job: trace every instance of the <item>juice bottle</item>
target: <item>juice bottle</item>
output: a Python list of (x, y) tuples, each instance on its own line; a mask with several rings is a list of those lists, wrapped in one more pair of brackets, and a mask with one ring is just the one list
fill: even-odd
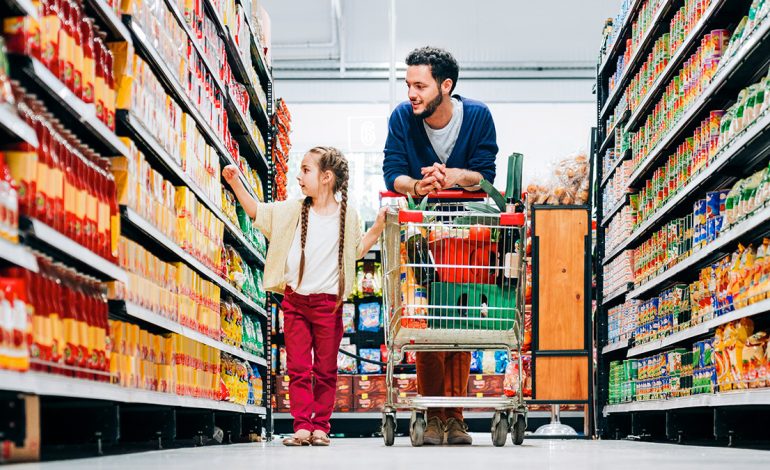
[(67, 0), (61, 0), (59, 4), (59, 17), (61, 22), (61, 26), (59, 30), (58, 41), (59, 50), (58, 57), (58, 77), (63, 84), (72, 91), (73, 87), (74, 45), (74, 40), (72, 36), (72, 26), (70, 2)]
[(114, 177), (111, 172), (107, 172), (107, 188), (106, 195), (108, 200), (110, 220), (109, 229), (110, 251), (108, 259), (113, 262), (118, 262), (118, 251), (120, 236), (120, 214), (117, 200), (116, 183)]
[(75, 295), (75, 310), (78, 320), (80, 339), (80, 343), (79, 366), (84, 369), (89, 368), (91, 353), (93, 346), (91, 339), (91, 317), (87, 307), (87, 298), (84, 290), (85, 288), (84, 281), (81, 277), (73, 275), (73, 279)]
[(96, 117), (104, 123), (105, 119), (104, 109), (105, 103), (105, 70), (104, 66), (105, 46), (103, 41), (100, 35), (94, 35), (94, 53), (95, 71), (94, 94), (94, 102), (96, 106)]
[(14, 53), (40, 58), (40, 25), (36, 19), (31, 16), (4, 17), (2, 24), (2, 33), (5, 38), (7, 50)]
[(110, 171), (105, 167), (109, 164), (103, 158), (96, 161), (101, 165), (99, 174), (98, 195), (97, 201), (98, 205), (97, 224), (97, 245), (99, 254), (106, 259), (109, 258), (111, 250), (109, 247), (110, 243), (109, 238), (110, 208), (106, 195), (107, 173)]
[(75, 240), (75, 202), (76, 192), (74, 178), (74, 167), (75, 151), (71, 145), (68, 145), (63, 159), (64, 177), (63, 185), (64, 197), (63, 196), (64, 204), (64, 234), (71, 239)]
[(83, 53), (82, 80), (82, 99), (86, 104), (90, 104), (94, 103), (94, 83), (96, 79), (94, 56), (94, 52), (93, 19), (89, 18), (83, 15), (79, 26), (80, 28)]
[[(18, 198), (19, 210), (25, 214), (29, 214), (34, 194), (34, 184), (37, 160), (37, 150), (32, 146), (25, 142), (9, 145), (5, 151), (5, 159), (11, 176), (18, 186)], [(39, 120), (36, 119), (26, 102), (20, 101), (18, 107), (20, 115), (28, 125), (34, 129), (39, 139), (40, 135)]]
[(0, 210), (0, 216), (3, 220), (3, 236), (10, 241), (14, 243), (18, 243), (18, 200), (17, 185), (12, 176), (9, 168), (6, 163), (2, 152), (0, 152), (0, 193), (2, 193), (3, 206)]
[(51, 162), (48, 182), (50, 186), (51, 198), (51, 202), (50, 215), (52, 227), (59, 232), (64, 232), (64, 172), (62, 168), (62, 156), (65, 151), (66, 146), (61, 126), (58, 120), (54, 120), (54, 124), (56, 132), (54, 133), (50, 150)]
[(97, 252), (97, 244), (96, 227), (98, 216), (98, 206), (96, 194), (96, 188), (98, 184), (95, 166), (91, 160), (87, 160), (88, 185), (87, 200), (86, 223), (87, 247), (92, 251)]
[(105, 123), (111, 131), (115, 131), (115, 106), (116, 100), (115, 83), (115, 79), (113, 67), (114, 61), (114, 57), (111, 51), (105, 47), (105, 100)]
[(42, 4), (41, 13), (42, 17), (41, 22), (41, 62), (56, 76), (58, 76), (59, 70), (58, 56), (59, 54), (59, 32), (61, 28), (61, 19), (59, 15), (59, 4), (58, 0), (42, 0)]
[(45, 115), (42, 120), (43, 129), (42, 134), (42, 139), (40, 139), (38, 149), (38, 159), (36, 181), (35, 214), (36, 218), (45, 223), (50, 225), (51, 221), (49, 217), (51, 205), (51, 185), (49, 184), (52, 135), (51, 123), (49, 121), (50, 115)]
[(80, 25), (83, 15), (82, 6), (76, 2), (72, 2), (72, 19), (73, 55), (73, 92), (78, 98), (82, 98), (83, 91), (82, 82), (84, 62), (84, 51), (82, 43), (82, 34)]

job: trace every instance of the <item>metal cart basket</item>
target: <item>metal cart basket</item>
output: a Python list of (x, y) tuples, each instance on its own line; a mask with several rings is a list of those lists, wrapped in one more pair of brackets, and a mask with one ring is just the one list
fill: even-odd
[(521, 373), (517, 384), (500, 397), (467, 397), (403, 396), (394, 387), (394, 368), (402, 362), (405, 352), (495, 350), (515, 352), (521, 370), (521, 349), (523, 334), (525, 270), (524, 265), (525, 213), (501, 212), (492, 204), (486, 204), (486, 194), (444, 190), (432, 196), (424, 210), (405, 209), (404, 199), (393, 193), (381, 193), (382, 202), (389, 206), (383, 238), (385, 337), (387, 351), (387, 395), (383, 415), (382, 430), (386, 446), (392, 445), (395, 437), (397, 409), (412, 411), (409, 430), (412, 446), (421, 446), (426, 425), (426, 410), (435, 407), (461, 407), (490, 409), (495, 411), (492, 423), (492, 438), (495, 446), (504, 446), (509, 431), (515, 445), (523, 443), (527, 416), (522, 394)]

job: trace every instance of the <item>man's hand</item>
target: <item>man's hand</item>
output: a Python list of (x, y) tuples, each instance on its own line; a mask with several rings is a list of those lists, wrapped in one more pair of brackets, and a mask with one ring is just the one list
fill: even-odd
[(447, 168), (445, 164), (436, 163), (430, 167), (425, 167), (421, 169), (424, 179), (432, 177), (440, 184), (440, 189), (448, 189), (457, 186), (462, 186), (464, 176), (467, 170), (456, 168)]

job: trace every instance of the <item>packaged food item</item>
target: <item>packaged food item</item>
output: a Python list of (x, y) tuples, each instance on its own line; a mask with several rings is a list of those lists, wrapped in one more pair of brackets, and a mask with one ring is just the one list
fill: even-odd
[(342, 308), (343, 330), (344, 334), (353, 334), (356, 332), (355, 323), (355, 305), (351, 303), (345, 303)]
[(379, 303), (365, 303), (359, 305), (359, 331), (372, 332), (378, 332), (381, 328), (381, 307)]
[[(363, 359), (367, 359), (375, 361), (381, 362), (381, 353), (380, 349), (363, 348), (359, 350), (359, 356)], [(382, 372), (382, 368), (380, 365), (371, 363), (363, 360), (360, 363), (359, 373), (364, 374), (377, 374)]]
[[(337, 360), (338, 368), (338, 372), (344, 374), (354, 374), (358, 372), (358, 362), (356, 358), (346, 355), (341, 352), (338, 352)], [(357, 355), (357, 347), (350, 343), (350, 338), (343, 338), (340, 349), (349, 352), (350, 354)]]

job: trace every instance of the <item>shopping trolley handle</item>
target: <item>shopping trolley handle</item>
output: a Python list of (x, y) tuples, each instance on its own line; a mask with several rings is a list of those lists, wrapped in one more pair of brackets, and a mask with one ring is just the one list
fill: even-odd
[[(482, 191), (476, 191), (476, 192), (459, 189), (451, 189), (433, 192), (427, 195), (429, 201), (436, 200), (467, 200), (465, 201), (484, 200), (487, 198), (487, 194)], [(405, 198), (407, 195), (391, 191), (380, 191), (380, 199), (391, 198)]]

